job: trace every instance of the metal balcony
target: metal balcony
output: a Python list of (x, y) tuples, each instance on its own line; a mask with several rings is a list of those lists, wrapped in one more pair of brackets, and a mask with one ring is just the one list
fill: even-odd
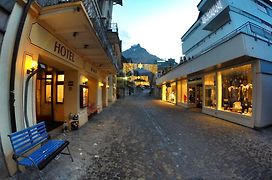
[(108, 29), (104, 26), (104, 21), (103, 23), (102, 17), (100, 12), (99, 7), (95, 1), (93, 0), (37, 0), (38, 4), (42, 7), (46, 7), (51, 6), (58, 5), (66, 3), (70, 3), (77, 2), (81, 1), (84, 5), (84, 7), (93, 25), (93, 29), (94, 28), (104, 50), (107, 54), (108, 57), (110, 58), (116, 69), (117, 70), (118, 69), (117, 64), (117, 60), (114, 54), (114, 52), (111, 44), (107, 35), (107, 33)]
[[(232, 38), (242, 33), (264, 41), (268, 43), (268, 44), (272, 44), (272, 31), (264, 28), (255, 24), (251, 22), (247, 22), (235, 30), (234, 30), (228, 34), (227, 34), (207, 47), (203, 49), (198, 53), (194, 55), (191, 57), (187, 57), (185, 61), (183, 63), (198, 57), (205, 53), (222, 44)], [(205, 43), (207, 39), (209, 39), (212, 34), (209, 34), (209, 35), (202, 39), (196, 44), (188, 50), (186, 51), (186, 55), (187, 54), (193, 50), (201, 47), (201, 45)]]

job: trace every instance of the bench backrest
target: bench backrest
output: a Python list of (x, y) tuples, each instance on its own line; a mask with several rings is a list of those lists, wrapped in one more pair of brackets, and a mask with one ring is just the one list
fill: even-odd
[(22, 130), (8, 135), (10, 139), (13, 149), (14, 153), (19, 155), (23, 154), (39, 144), (47, 140), (48, 136), (48, 134), (46, 130), (45, 124), (46, 123), (42, 122)]

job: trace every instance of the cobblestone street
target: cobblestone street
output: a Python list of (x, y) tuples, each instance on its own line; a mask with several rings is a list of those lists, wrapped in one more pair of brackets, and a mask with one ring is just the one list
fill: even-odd
[[(62, 156), (56, 161), (51, 162), (43, 171), (43, 175), (45, 179), (188, 179), (192, 180), (201, 179), (259, 179), (266, 180), (272, 179), (272, 129), (255, 130), (221, 120), (201, 113), (196, 110), (188, 110), (158, 100), (154, 100), (146, 94), (141, 94), (127, 97), (118, 101), (101, 113), (95, 116), (84, 126), (77, 131), (70, 132), (67, 136), (71, 144), (70, 146), (75, 162), (71, 163), (70, 159), (66, 156)], [(35, 179), (39, 176), (33, 171), (20, 174), (21, 179)]]

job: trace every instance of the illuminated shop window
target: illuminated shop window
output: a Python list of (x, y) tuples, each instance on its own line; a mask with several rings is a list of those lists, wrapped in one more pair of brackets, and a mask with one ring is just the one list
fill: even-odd
[(46, 80), (46, 84), (45, 95), (46, 95), (45, 97), (45, 101), (46, 103), (50, 103), (52, 100), (52, 74), (46, 74), (46, 78), (45, 82)]
[(165, 101), (166, 101), (166, 90), (167, 88), (165, 84), (163, 85), (162, 86), (162, 100)]
[(192, 103), (193, 105), (195, 102), (195, 95), (196, 91), (195, 87), (189, 87), (188, 90), (189, 91), (188, 94), (188, 103)]
[(182, 80), (181, 83), (182, 89), (181, 87), (182, 91), (182, 103), (187, 103), (187, 80)]
[(64, 101), (64, 74), (62, 73), (58, 73), (57, 76), (57, 84), (56, 86), (57, 90), (57, 94), (56, 99), (57, 97), (57, 103), (63, 103)]
[(214, 108), (216, 108), (216, 94), (215, 79), (215, 75), (214, 73), (212, 74), (206, 75), (204, 78), (204, 84), (205, 92), (204, 90), (205, 96), (205, 107)]
[(181, 103), (182, 101), (182, 84), (180, 80), (177, 82), (177, 103)]
[(221, 76), (221, 81), (219, 81), (220, 88), (223, 88), (218, 92), (222, 94), (217, 95), (223, 99), (220, 103), (221, 107), (219, 107), (219, 109), (232, 112), (250, 116), (252, 115), (252, 94), (253, 90), (252, 81), (252, 70), (251, 65), (245, 65), (243, 66), (229, 69), (219, 72), (219, 76)]
[(173, 83), (167, 83), (166, 86), (167, 87), (166, 90), (166, 100), (172, 103), (176, 103), (176, 84), (175, 82)]

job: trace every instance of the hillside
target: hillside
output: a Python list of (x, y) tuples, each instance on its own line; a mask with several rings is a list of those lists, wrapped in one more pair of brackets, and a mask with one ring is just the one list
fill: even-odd
[(130, 48), (122, 53), (125, 58), (131, 59), (133, 63), (151, 64), (157, 64), (157, 61), (162, 61), (162, 59), (161, 59), (156, 56), (151, 54), (145, 49), (140, 46), (140, 44), (136, 44), (138, 45), (134, 45)]

